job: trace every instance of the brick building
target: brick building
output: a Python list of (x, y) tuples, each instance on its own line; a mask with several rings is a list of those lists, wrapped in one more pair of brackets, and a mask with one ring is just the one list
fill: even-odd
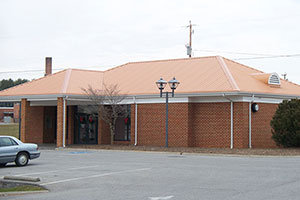
[(21, 102), (21, 140), (26, 142), (43, 143), (54, 143), (59, 147), (71, 144), (109, 144), (110, 140), (108, 126), (95, 115), (91, 115), (87, 108), (89, 103), (88, 99), (82, 89), (91, 86), (96, 89), (101, 89), (103, 85), (118, 84), (120, 90), (128, 96), (122, 103), (127, 106), (130, 112), (129, 119), (120, 118), (117, 122), (115, 139), (116, 143), (123, 144), (155, 146), (165, 146), (166, 121), (165, 98), (159, 98), (159, 90), (154, 83), (161, 77), (168, 81), (174, 76), (181, 82), (175, 92), (175, 97), (169, 98), (169, 126), (168, 145), (174, 147), (233, 148), (272, 148), (277, 147), (271, 138), (270, 121), (278, 105), (283, 99), (300, 98), (300, 86), (282, 79), (275, 73), (265, 73), (219, 56), (210, 57), (179, 59), (129, 63), (104, 71), (97, 71), (73, 69), (68, 69), (52, 74), (51, 58), (46, 58), (46, 73), (44, 77), (0, 92), (0, 100), (7, 101)]

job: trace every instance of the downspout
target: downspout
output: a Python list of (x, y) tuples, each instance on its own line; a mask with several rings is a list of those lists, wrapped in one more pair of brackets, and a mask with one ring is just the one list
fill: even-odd
[(231, 126), (230, 141), (230, 148), (233, 149), (233, 103), (232, 99), (229, 98), (224, 95), (226, 94), (223, 94), (223, 97), (230, 101), (231, 111)]
[(137, 108), (136, 97), (134, 97), (135, 111), (135, 141), (134, 145), (137, 146), (138, 141), (137, 138), (138, 140), (137, 136), (138, 138), (137, 129), (137, 113), (138, 115)]
[(252, 99), (249, 103), (249, 148), (252, 148), (252, 138), (251, 140), (252, 132), (252, 119), (251, 110), (251, 106), (254, 100), (254, 94), (252, 94)]

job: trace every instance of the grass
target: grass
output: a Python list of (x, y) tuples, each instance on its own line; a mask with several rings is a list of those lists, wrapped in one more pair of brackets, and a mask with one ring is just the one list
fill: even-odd
[(31, 191), (38, 191), (45, 190), (45, 189), (39, 186), (29, 185), (20, 185), (22, 186), (18, 186), (9, 188), (0, 188), (0, 192), (16, 192)]
[(17, 138), (19, 137), (19, 124), (15, 123), (13, 124), (1, 124), (0, 127), (0, 135), (6, 135), (13, 136)]

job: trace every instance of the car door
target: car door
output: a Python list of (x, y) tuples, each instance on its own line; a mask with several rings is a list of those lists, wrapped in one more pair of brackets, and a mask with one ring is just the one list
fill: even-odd
[(19, 147), (17, 143), (12, 139), (8, 137), (0, 137), (0, 163), (3, 163), (14, 162), (17, 154), (19, 150)]

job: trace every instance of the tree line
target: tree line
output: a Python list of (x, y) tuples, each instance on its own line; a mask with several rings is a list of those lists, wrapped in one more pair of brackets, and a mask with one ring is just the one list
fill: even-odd
[(22, 79), (20, 78), (16, 80), (12, 80), (11, 78), (9, 79), (2, 79), (0, 82), (0, 91), (1, 91), (8, 88), (24, 83), (30, 81), (26, 79)]

